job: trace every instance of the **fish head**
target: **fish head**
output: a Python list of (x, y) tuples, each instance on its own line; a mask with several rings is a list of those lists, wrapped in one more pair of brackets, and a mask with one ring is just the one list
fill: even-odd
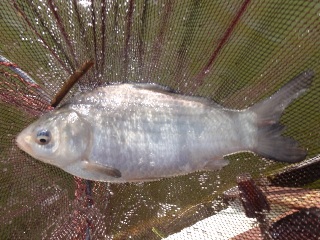
[(16, 140), (18, 147), (36, 159), (54, 165), (63, 169), (67, 166), (83, 159), (90, 142), (90, 125), (75, 112), (71, 111), (58, 110), (53, 112), (46, 114), (24, 129), (16, 138)]

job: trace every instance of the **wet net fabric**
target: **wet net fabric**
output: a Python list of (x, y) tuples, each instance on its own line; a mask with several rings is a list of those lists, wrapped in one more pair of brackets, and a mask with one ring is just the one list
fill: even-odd
[[(0, 2), (0, 207), (0, 239), (162, 239), (193, 225), (177, 239), (200, 239), (200, 228), (202, 239), (320, 239), (320, 214), (319, 176), (320, 172), (320, 63), (320, 4), (316, 1), (249, 1), (191, 1), (152, 0), (148, 1), (70, 0), (66, 1), (38, 0), (5, 0)], [(297, 140), (309, 152), (306, 160), (295, 165), (277, 163), (249, 153), (244, 153), (227, 156), (230, 161), (229, 165), (217, 172), (198, 172), (184, 176), (165, 179), (155, 182), (131, 184), (113, 184), (88, 181), (74, 177), (53, 166), (48, 165), (34, 159), (18, 149), (15, 143), (15, 135), (42, 114), (52, 110), (50, 103), (68, 77), (85, 62), (91, 59), (96, 63), (70, 91), (64, 101), (77, 93), (93, 89), (98, 86), (114, 82), (144, 82), (157, 83), (174, 89), (178, 93), (209, 98), (228, 108), (243, 109), (272, 94), (296, 75), (309, 69), (315, 72), (312, 86), (308, 92), (290, 105), (281, 118), (281, 124), (287, 126), (284, 134)], [(195, 224), (208, 217), (213, 217), (201, 226)]]

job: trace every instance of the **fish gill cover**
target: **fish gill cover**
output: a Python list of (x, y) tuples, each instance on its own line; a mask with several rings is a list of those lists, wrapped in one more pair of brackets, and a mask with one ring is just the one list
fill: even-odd
[[(158, 239), (166, 237), (207, 217), (218, 214), (222, 210), (235, 203), (240, 207), (235, 209), (255, 221), (252, 229), (239, 234), (236, 226), (227, 223), (224, 227), (228, 233), (235, 232), (234, 239), (319, 239), (320, 107), (319, 63), (320, 55), (320, 4), (316, 1), (203, 1), (189, 0), (185, 1), (159, 0), (142, 1), (74, 0), (65, 1), (41, 0), (5, 0), (0, 2), (0, 207), (0, 239)], [(280, 123), (286, 127), (283, 135), (293, 137), (308, 153), (306, 160), (295, 165), (272, 162), (250, 153), (244, 153), (227, 156), (230, 164), (221, 170), (214, 172), (200, 172), (148, 183), (134, 183), (115, 184), (88, 181), (74, 177), (57, 168), (34, 159), (16, 147), (15, 138), (20, 131), (44, 113), (54, 109), (49, 105), (70, 75), (91, 58), (96, 63), (68, 93), (62, 103), (77, 93), (91, 90), (99, 86), (116, 82), (156, 83), (168, 87), (181, 94), (204, 97), (213, 100), (226, 108), (243, 109), (271, 95), (291, 79), (306, 70), (311, 69), (314, 73), (313, 83), (309, 90), (287, 108), (281, 118)], [(222, 233), (215, 235), (207, 230), (206, 239), (228, 239)]]

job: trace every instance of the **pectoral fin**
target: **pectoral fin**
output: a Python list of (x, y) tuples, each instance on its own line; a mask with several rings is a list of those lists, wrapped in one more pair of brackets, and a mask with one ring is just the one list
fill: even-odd
[(102, 165), (97, 163), (87, 162), (86, 162), (85, 166), (86, 170), (93, 172), (96, 172), (101, 174), (105, 174), (112, 177), (116, 178), (120, 178), (122, 174), (121, 173), (118, 169), (107, 166)]

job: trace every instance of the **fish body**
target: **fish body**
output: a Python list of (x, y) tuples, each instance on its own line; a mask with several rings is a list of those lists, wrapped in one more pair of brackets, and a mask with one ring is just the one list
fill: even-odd
[(296, 98), (311, 85), (312, 71), (307, 71), (293, 79), (276, 93), (267, 99), (245, 110), (237, 110), (227, 109), (209, 100), (177, 94), (157, 85), (149, 84), (124, 84), (110, 85), (98, 88), (90, 92), (79, 94), (58, 109), (44, 115), (21, 132), (17, 138), (18, 146), (35, 158), (58, 167), (76, 176), (86, 179), (98, 181), (123, 182), (150, 181), (166, 177), (188, 174), (195, 171), (220, 169), (229, 163), (223, 157), (232, 153), (250, 151), (275, 160), (287, 162), (295, 162), (303, 160), (307, 154), (293, 139), (280, 136), (282, 128), (278, 123), (280, 116), (287, 105)]

